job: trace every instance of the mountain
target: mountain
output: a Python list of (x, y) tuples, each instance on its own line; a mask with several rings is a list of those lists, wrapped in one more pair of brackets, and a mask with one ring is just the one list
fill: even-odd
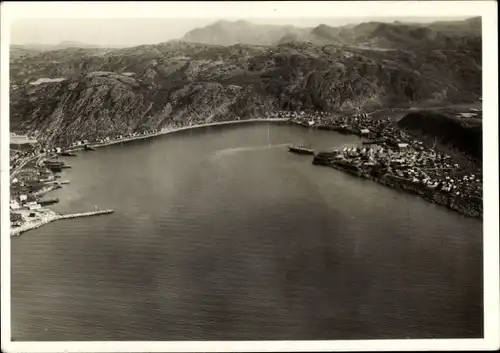
[(247, 44), (252, 45), (274, 45), (294, 41), (313, 42), (317, 44), (341, 45), (390, 49), (412, 49), (426, 46), (437, 48), (453, 45), (460, 45), (462, 41), (477, 41), (481, 36), (481, 18), (477, 17), (461, 21), (436, 22), (432, 23), (372, 22), (334, 27), (323, 24), (313, 28), (300, 28), (289, 26), (256, 25), (245, 21), (219, 21), (208, 26), (192, 30), (185, 35), (183, 40), (191, 42), (219, 45)]
[[(371, 109), (426, 104), (443, 105), (466, 102), (476, 102), (481, 96), (482, 71), (481, 64), (481, 48), (470, 33), (470, 28), (462, 23), (442, 25), (448, 31), (455, 26), (462, 28), (466, 35), (447, 35), (448, 40), (439, 41), (433, 46), (407, 46), (403, 49), (381, 50), (377, 48), (302, 41), (283, 41), (279, 44), (270, 46), (241, 44), (225, 46), (180, 41), (118, 49), (90, 48), (70, 48), (38, 52), (20, 57), (11, 57), (11, 127), (14, 131), (39, 133), (39, 138), (55, 143), (65, 143), (84, 138), (100, 137), (172, 126), (259, 117), (276, 110), (318, 110), (330, 112), (357, 109)], [(348, 42), (351, 33), (366, 41), (395, 31), (391, 25), (387, 28), (374, 23), (344, 27), (336, 36)], [(331, 29), (325, 26), (314, 35), (326, 37)], [(390, 43), (395, 43), (400, 39), (393, 37)]]
[(276, 45), (284, 36), (300, 36), (307, 33), (308, 29), (302, 29), (291, 26), (265, 25), (258, 25), (245, 21), (219, 21), (210, 25), (190, 31), (183, 37), (184, 41), (199, 43), (219, 45), (233, 45), (237, 44), (260, 45)]

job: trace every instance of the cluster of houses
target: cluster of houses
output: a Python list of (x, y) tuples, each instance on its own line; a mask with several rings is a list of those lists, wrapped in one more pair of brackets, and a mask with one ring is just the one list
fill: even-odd
[(145, 131), (141, 132), (134, 132), (126, 134), (122, 134), (114, 136), (109, 136), (102, 138), (94, 139), (90, 139), (79, 140), (72, 143), (67, 146), (59, 147), (46, 147), (41, 149), (41, 153), (50, 153), (59, 154), (66, 150), (74, 148), (83, 147), (93, 144), (104, 144), (113, 141), (118, 141), (124, 139), (136, 137), (141, 136), (145, 136), (157, 133), (159, 132), (158, 128)]
[(366, 172), (370, 172), (375, 169), (379, 170), (412, 183), (429, 189), (433, 189), (463, 197), (469, 196), (482, 197), (482, 177), (473, 173), (464, 173), (456, 176), (457, 164), (452, 164), (450, 156), (439, 153), (429, 149), (417, 150), (410, 147), (403, 150), (397, 150), (390, 148), (385, 148), (380, 146), (372, 147), (347, 147), (334, 151), (336, 160), (346, 162)]
[(16, 169), (18, 167), (22, 160), (36, 156), (38, 152), (37, 151), (34, 146), (24, 150), (20, 150), (12, 149), (10, 151), (10, 170)]
[(367, 113), (359, 113), (347, 116), (325, 112), (308, 112), (302, 111), (298, 112), (282, 111), (283, 112), (272, 113), (268, 116), (279, 118), (285, 118), (295, 123), (308, 127), (312, 127), (335, 130), (341, 132), (345, 132), (358, 135), (370, 139), (381, 139), (397, 147), (398, 144), (403, 144), (398, 147), (403, 147), (410, 142), (409, 136), (399, 129), (390, 118), (382, 119), (371, 119)]

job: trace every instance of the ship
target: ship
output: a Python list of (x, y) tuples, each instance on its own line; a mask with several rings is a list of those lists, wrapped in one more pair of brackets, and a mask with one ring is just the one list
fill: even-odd
[(296, 145), (291, 145), (287, 148), (289, 148), (289, 152), (300, 154), (307, 154), (312, 155), (314, 154), (314, 150), (311, 149), (310, 146)]
[(78, 156), (74, 153), (69, 151), (64, 151), (60, 153), (62, 154), (60, 155), (65, 156)]
[(92, 147), (88, 145), (85, 145), (84, 149), (88, 151), (95, 151), (95, 148)]

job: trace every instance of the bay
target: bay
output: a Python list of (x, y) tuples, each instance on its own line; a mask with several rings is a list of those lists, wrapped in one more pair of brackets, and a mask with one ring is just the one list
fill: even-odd
[(111, 208), (116, 211), (112, 215), (55, 222), (12, 239), (12, 339), (28, 341), (99, 340), (272, 340), (438, 338), (470, 338), (483, 336), (482, 245), (482, 222), (366, 180), (362, 180), (333, 169), (311, 165), (312, 157), (287, 153), (288, 143), (306, 143), (319, 150), (358, 142), (358, 137), (274, 123), (253, 123), (195, 129), (107, 147), (66, 159), (73, 167), (64, 171), (62, 178), (72, 183), (50, 194), (62, 200), (52, 208), (65, 213)]

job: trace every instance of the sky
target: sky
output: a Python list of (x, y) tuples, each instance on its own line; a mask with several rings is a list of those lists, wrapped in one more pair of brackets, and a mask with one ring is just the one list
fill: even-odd
[(335, 26), (372, 21), (392, 22), (396, 20), (404, 22), (431, 22), (439, 20), (449, 20), (462, 19), (481, 15), (492, 1), (388, 1), (214, 1), (154, 2), (142, 1), (116, 2), (70, 1), (2, 2), (2, 19), (9, 19), (11, 44), (56, 44), (67, 41), (106, 46), (132, 46), (144, 44), (153, 44), (181, 38), (187, 32), (195, 28), (205, 26), (218, 20), (245, 20), (252, 23), (263, 24), (293, 25), (299, 27), (314, 27), (320, 24)]
[(261, 19), (255, 18), (196, 18), (192, 19), (150, 18), (109, 19), (104, 18), (70, 19), (23, 19), (13, 21), (11, 25), (11, 44), (58, 44), (65, 41), (73, 41), (96, 45), (109, 46), (131, 46), (145, 44), (153, 44), (181, 38), (186, 33), (194, 28), (206, 26), (220, 19), (229, 20), (247, 20), (252, 23), (259, 24), (292, 25), (299, 27), (314, 27), (320, 24), (335, 26), (372, 21), (392, 22), (396, 20), (404, 22), (430, 22), (440, 20), (450, 20), (446, 17), (422, 17), (418, 18), (402, 17), (381, 18), (377, 17), (365, 17), (337, 18), (331, 17), (329, 18), (266, 18)]

